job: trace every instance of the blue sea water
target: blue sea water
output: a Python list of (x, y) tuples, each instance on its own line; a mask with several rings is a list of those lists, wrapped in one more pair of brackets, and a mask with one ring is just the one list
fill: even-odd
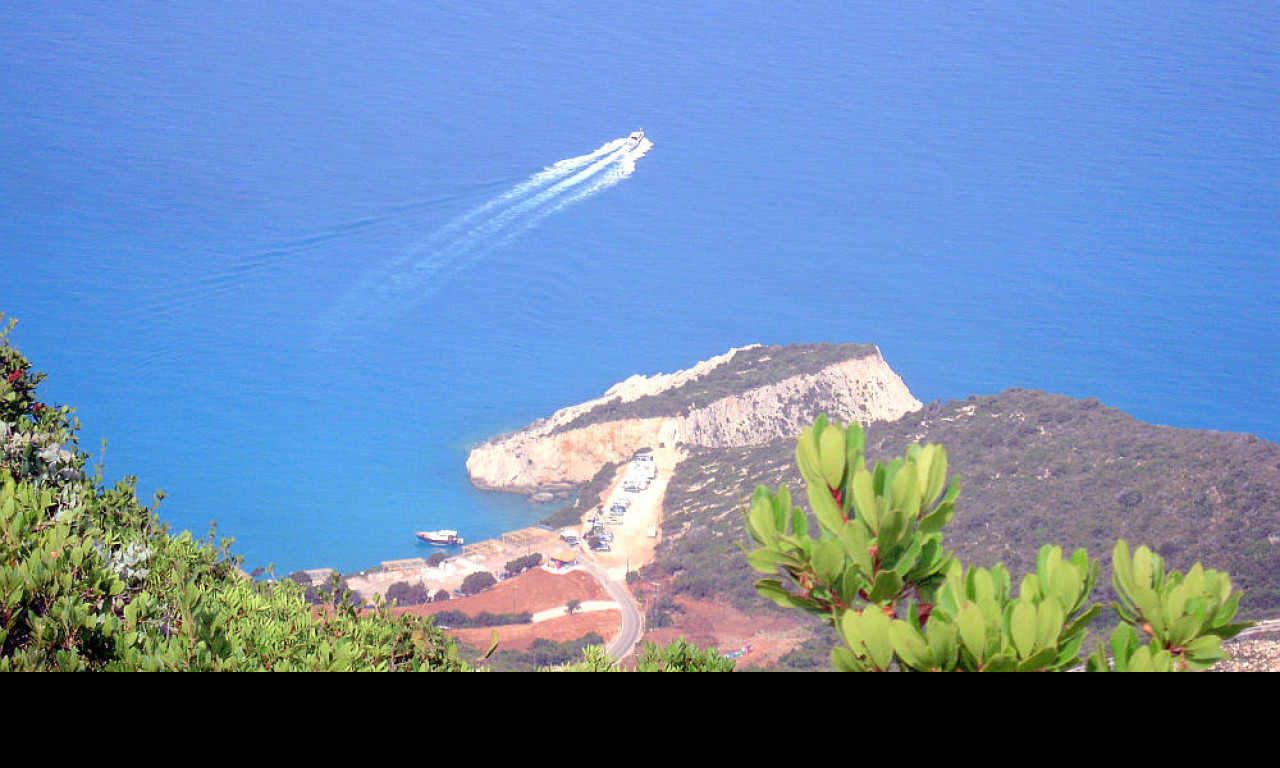
[[(77, 405), (86, 449), (106, 448), (107, 475), (136, 474), (144, 496), (163, 488), (162, 517), (176, 528), (232, 536), (248, 567), (356, 569), (425, 552), (412, 530), (454, 526), (474, 540), (537, 521), (547, 509), (470, 488), (462, 465), (470, 444), (594, 395), (633, 373), (670, 372), (747, 342), (873, 341), (920, 399), (952, 399), (1020, 386), (1103, 400), (1149, 422), (1280, 437), (1280, 5), (1242, 2), (854, 2), (524, 2), (65, 2), (3, 5), (0, 17), (0, 311), (20, 319), (14, 341), (49, 374), (48, 399)], [(585, 156), (642, 127), (655, 145), (626, 176), (570, 201), (592, 181), (519, 194), (530, 178), (559, 161)]]

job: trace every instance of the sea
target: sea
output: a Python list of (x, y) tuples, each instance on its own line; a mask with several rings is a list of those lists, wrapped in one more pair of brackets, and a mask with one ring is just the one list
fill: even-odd
[(134, 476), (144, 502), (164, 491), (158, 514), (174, 530), (231, 539), (246, 568), (362, 570), (386, 560), (428, 555), (414, 530), (452, 527), (473, 541), (538, 522), (551, 508), (470, 487), (463, 464), (471, 445), (601, 393), (627, 376), (676, 371), (740, 345), (823, 341), (873, 343), (923, 402), (1023, 387), (1100, 400), (1150, 423), (1280, 437), (1280, 3), (1215, 0), (1082, 3), (1077, 0), (607, 2), (350, 0), (192, 3), (59, 1), (0, 5), (0, 311), (19, 320), (12, 339), (48, 376), (45, 399), (76, 407), (82, 444), (111, 481)]

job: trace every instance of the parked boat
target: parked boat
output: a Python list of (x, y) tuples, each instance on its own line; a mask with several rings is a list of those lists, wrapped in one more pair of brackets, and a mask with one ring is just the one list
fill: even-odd
[(456, 530), (437, 530), (433, 531), (419, 531), (414, 534), (421, 540), (434, 545), (460, 545), (464, 543), (464, 539), (460, 536)]

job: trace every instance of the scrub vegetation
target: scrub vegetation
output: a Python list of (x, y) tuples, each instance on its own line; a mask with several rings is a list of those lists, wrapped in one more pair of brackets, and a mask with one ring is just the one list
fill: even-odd
[(758, 346), (738, 351), (731, 360), (716, 367), (704, 375), (661, 393), (624, 403), (617, 397), (600, 404), (554, 430), (553, 434), (611, 421), (684, 415), (724, 398), (737, 395), (799, 375), (816, 373), (832, 365), (853, 359), (860, 359), (876, 353), (875, 345), (848, 343), (841, 344), (817, 343), (806, 344)]

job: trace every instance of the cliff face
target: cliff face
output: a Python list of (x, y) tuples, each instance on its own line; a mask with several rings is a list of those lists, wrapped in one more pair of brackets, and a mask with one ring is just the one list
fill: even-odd
[(541, 488), (578, 485), (587, 481), (606, 463), (626, 461), (640, 448), (672, 447), (678, 443), (708, 447), (732, 447), (758, 444), (797, 434), (821, 412), (843, 421), (873, 422), (894, 419), (923, 407), (875, 349), (860, 357), (850, 358), (722, 397), (673, 415), (605, 420), (573, 428), (564, 428), (588, 411), (610, 401), (630, 402), (664, 393), (716, 370), (718, 375), (733, 373), (734, 359), (745, 350), (758, 350), (753, 359), (761, 359), (758, 346), (736, 349), (679, 373), (651, 377), (635, 376), (609, 390), (602, 398), (567, 408), (520, 431), (489, 440), (473, 449), (466, 464), (472, 483), (480, 488), (530, 493)]

